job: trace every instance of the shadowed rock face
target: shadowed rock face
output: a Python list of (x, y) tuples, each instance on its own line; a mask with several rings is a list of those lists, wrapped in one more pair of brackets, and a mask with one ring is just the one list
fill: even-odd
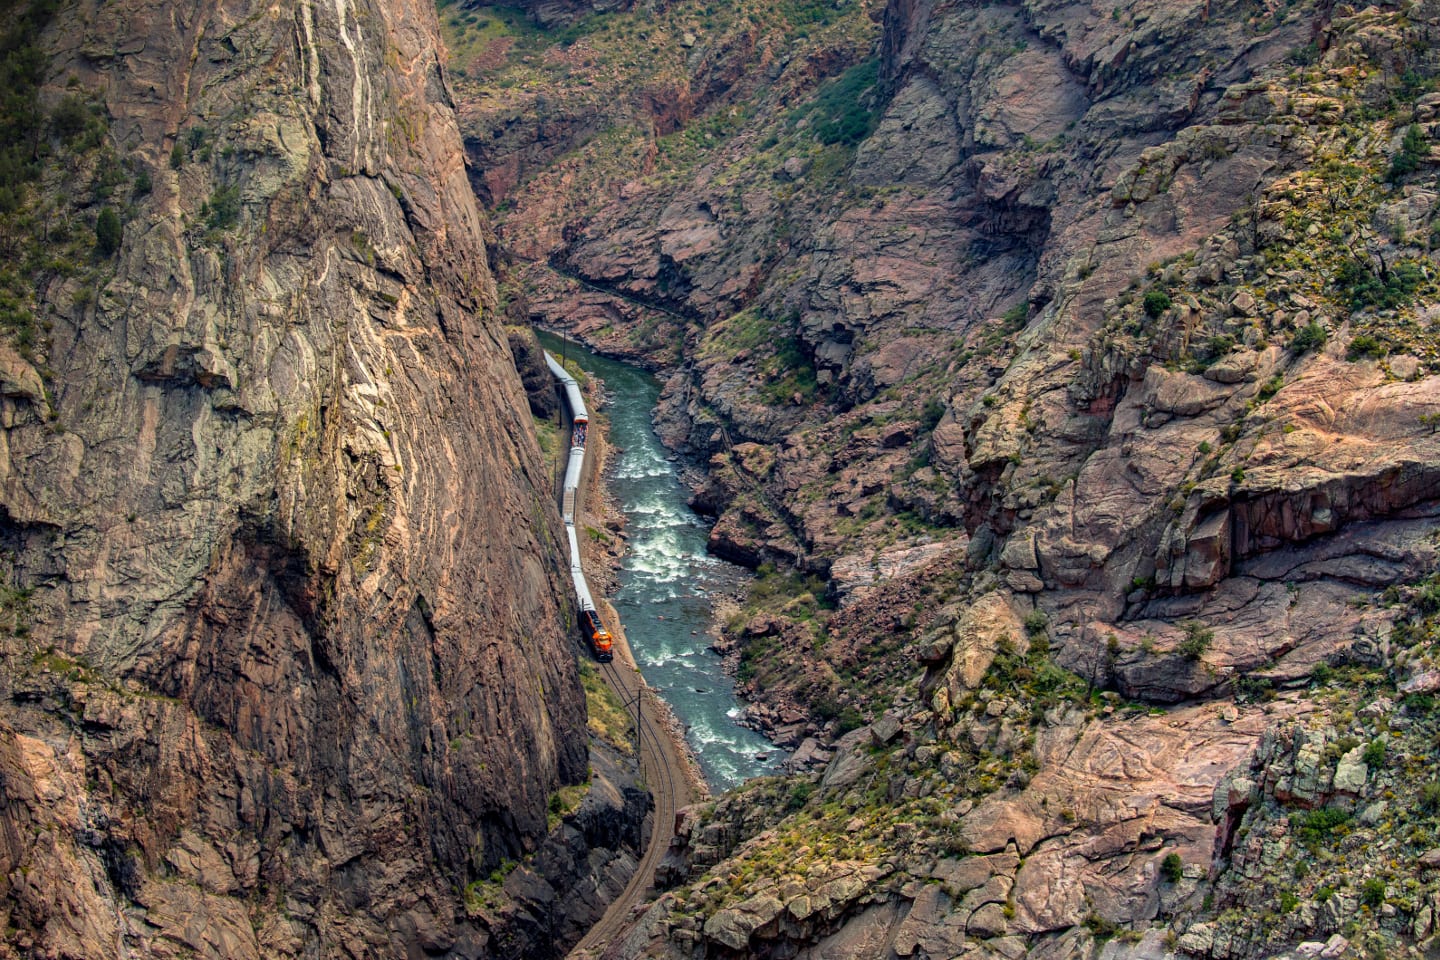
[(13, 949), (45, 956), (397, 956), (417, 951), (492, 956), (504, 918), (467, 916), (460, 891), (546, 835), (547, 797), (586, 776), (585, 708), (563, 619), (564, 580), (555, 560), (558, 524), (503, 331), (440, 61), (432, 5), (404, 0), (174, 5), (127, 0), (68, 7), (43, 39), (53, 76), (99, 98), (114, 147), (150, 173), (154, 186), (127, 211), (123, 245), (97, 297), (75, 297), (75, 282), (57, 277), (41, 295), (52, 329), (31, 363), (6, 346), (0, 524), (16, 627), (6, 635), (0, 727), (0, 911)]

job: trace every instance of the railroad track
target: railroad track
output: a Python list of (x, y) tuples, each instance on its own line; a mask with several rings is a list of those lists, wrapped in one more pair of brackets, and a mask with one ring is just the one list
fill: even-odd
[[(661, 716), (661, 705), (640, 674), (615, 613), (610, 609), (613, 630), (606, 628), (601, 610), (595, 605), (583, 571), (575, 523), (586, 450), (588, 418), (577, 383), (548, 352), (544, 357), (571, 410), (573, 426), (570, 451), (562, 487), (562, 514), (570, 549), (571, 571), (584, 630), (590, 641), (604, 679), (634, 713), (636, 738), (642, 777), (656, 803), (651, 828), (636, 870), (626, 888), (568, 956), (573, 960), (601, 957), (629, 921), (636, 906), (648, 899), (656, 869), (669, 846), (678, 810), (693, 800), (690, 783), (685, 774), (687, 759)], [(622, 659), (618, 663), (612, 659), (617, 647)]]
[[(636, 669), (628, 662), (615, 661), (601, 665), (603, 674), (614, 690), (635, 708), (638, 703), (637, 744), (642, 773), (655, 802), (651, 832), (635, 872), (625, 889), (569, 955), (569, 960), (599, 960), (633, 917), (635, 908), (649, 899), (656, 869), (666, 853), (672, 836), (677, 812), (691, 801), (689, 783), (681, 773), (683, 760), (654, 703), (655, 698)], [(628, 648), (623, 655), (629, 661)]]

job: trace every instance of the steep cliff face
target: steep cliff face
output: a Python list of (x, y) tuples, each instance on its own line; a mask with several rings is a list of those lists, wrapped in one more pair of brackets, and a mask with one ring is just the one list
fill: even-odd
[[(25, 243), (35, 325), (3, 346), (3, 537), (7, 623), (0, 730), (4, 798), (0, 879), (8, 952), (67, 957), (138, 954), (226, 956), (492, 954), (504, 928), (461, 896), (466, 886), (535, 848), (547, 831), (547, 799), (586, 777), (584, 702), (567, 636), (555, 512), (503, 331), (491, 311), (496, 296), (437, 47), (434, 8), (420, 1), (171, 5), (132, 1), (66, 4), (31, 44), (45, 62), (40, 108), (97, 131), (88, 141), (45, 128), (54, 157), (6, 223), (10, 243)], [(100, 221), (118, 212), (119, 236)]]

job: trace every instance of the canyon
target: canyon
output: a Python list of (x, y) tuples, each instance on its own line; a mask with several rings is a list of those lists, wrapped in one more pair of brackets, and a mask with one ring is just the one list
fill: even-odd
[(612, 956), (1163, 956), (1395, 955), (1430, 945), (1436, 901), (1429, 737), (1437, 510), (1435, 213), (1436, 11), (1431, 5), (957, 3), (897, 0), (882, 4), (650, 5), (574, 18), (559, 36), (493, 41), (494, 8), (443, 13), (475, 189), (495, 211), (511, 315), (565, 330), (667, 378), (656, 420), (666, 443), (701, 467), (694, 502), (716, 517), (710, 549), (760, 573), (725, 639), (753, 716), (811, 772), (742, 789), (691, 811), (672, 850), (664, 892)]
[(388, 0), (187, 6), (35, 0), (5, 12), (8, 150), (0, 159), (0, 498), (0, 956), (559, 956), (599, 918), (640, 860), (651, 800), (582, 660), (544, 444), (553, 405), (529, 324), (562, 331), (660, 375), (659, 436), (686, 462), (713, 552), (756, 571), (720, 639), (754, 724), (792, 752), (787, 776), (760, 778), (683, 810), (650, 896), (603, 957), (1263, 958), (1427, 955), (1440, 913), (1440, 646), (1440, 220), (1440, 6), (1431, 0), (1358, 6), (1319, 1), (1151, 0), (1111, 7), (1057, 0), (532, 1), (513, 7)]

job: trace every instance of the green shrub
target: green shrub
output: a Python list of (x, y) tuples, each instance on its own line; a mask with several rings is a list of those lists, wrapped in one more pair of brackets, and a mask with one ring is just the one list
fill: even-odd
[(119, 249), (123, 235), (123, 229), (119, 216), (113, 207), (106, 206), (100, 212), (97, 218), (95, 229), (96, 239), (96, 250), (101, 256), (108, 257), (112, 255)]
[(1386, 177), (1392, 182), (1398, 181), (1418, 169), (1419, 163), (1428, 152), (1428, 142), (1422, 129), (1417, 125), (1411, 124), (1406, 130), (1400, 149), (1392, 159)]
[(1199, 660), (1212, 644), (1215, 632), (1197, 621), (1188, 621), (1182, 624), (1186, 635), (1177, 647), (1177, 651), (1188, 660)]
[(1422, 584), (1413, 597), (1411, 601), (1417, 611), (1425, 615), (1440, 613), (1440, 579), (1434, 578)]
[(1207, 345), (1207, 352), (1209, 357), (1217, 359), (1230, 353), (1234, 349), (1236, 342), (1233, 336), (1221, 334), (1210, 338)]
[(1367, 766), (1373, 769), (1383, 768), (1386, 757), (1386, 745), (1384, 740), (1378, 738), (1371, 741), (1364, 750), (1362, 757)]
[(1351, 339), (1347, 352), (1347, 358), (1352, 361), (1367, 358), (1379, 359), (1385, 356), (1389, 351), (1388, 345), (1382, 340), (1368, 334), (1360, 334)]
[(1234, 689), (1237, 700), (1256, 701), (1273, 699), (1274, 693), (1274, 682), (1271, 678), (1246, 675), (1242, 675), (1235, 680)]
[(1334, 285), (1337, 292), (1348, 304), (1353, 311), (1368, 308), (1393, 309), (1410, 303), (1424, 279), (1424, 272), (1418, 264), (1410, 260), (1402, 260), (1391, 266), (1381, 265), (1379, 273), (1370, 262), (1356, 258), (1351, 258), (1342, 263), (1335, 276)]
[(864, 718), (854, 706), (845, 706), (841, 711), (837, 720), (837, 735), (843, 735), (864, 726)]
[(1096, 941), (1102, 943), (1114, 938), (1120, 931), (1118, 924), (1093, 912), (1084, 919), (1083, 924), (1091, 933)]
[(1406, 694), (1402, 702), (1406, 710), (1415, 713), (1427, 713), (1435, 709), (1435, 699), (1432, 695), (1417, 693)]
[(1385, 882), (1378, 878), (1369, 878), (1363, 882), (1361, 890), (1361, 899), (1363, 904), (1372, 908), (1377, 908), (1385, 901)]
[(1418, 797), (1419, 808), (1426, 813), (1433, 814), (1440, 811), (1440, 783), (1430, 782), (1423, 785), (1420, 789)]
[(1166, 882), (1173, 883), (1177, 882), (1183, 877), (1183, 861), (1178, 853), (1170, 852), (1162, 861), (1160, 869), (1161, 875)]
[(1157, 319), (1172, 307), (1172, 300), (1163, 290), (1149, 290), (1143, 298), (1143, 307), (1147, 315), (1153, 319)]
[(1298, 355), (1323, 348), (1328, 338), (1328, 334), (1322, 326), (1315, 322), (1311, 322), (1297, 332), (1290, 342), (1289, 347), (1290, 351)]
[(922, 432), (928, 433), (933, 431), (943, 417), (947, 407), (941, 400), (932, 398), (926, 402), (921, 415), (921, 426)]
[(238, 184), (219, 187), (200, 211), (206, 218), (206, 222), (211, 230), (222, 230), (230, 228), (238, 222), (241, 208)]
[(1315, 42), (1311, 42), (1292, 50), (1287, 59), (1297, 66), (1310, 66), (1318, 61), (1320, 54), (1318, 46)]
[(1352, 817), (1351, 813), (1336, 807), (1329, 806), (1306, 811), (1291, 818), (1297, 836), (1305, 843), (1313, 845), (1329, 840), (1335, 829), (1348, 823)]
[(1048, 615), (1043, 610), (1035, 609), (1026, 615), (1023, 622), (1027, 634), (1032, 637), (1045, 632), (1049, 623)]
[(50, 118), (50, 133), (61, 141), (68, 143), (76, 139), (86, 129), (90, 116), (83, 102), (73, 94), (66, 94), (57, 105)]
[(1359, 746), (1359, 740), (1352, 736), (1341, 736), (1327, 744), (1326, 755), (1328, 760), (1332, 762), (1336, 761)]

